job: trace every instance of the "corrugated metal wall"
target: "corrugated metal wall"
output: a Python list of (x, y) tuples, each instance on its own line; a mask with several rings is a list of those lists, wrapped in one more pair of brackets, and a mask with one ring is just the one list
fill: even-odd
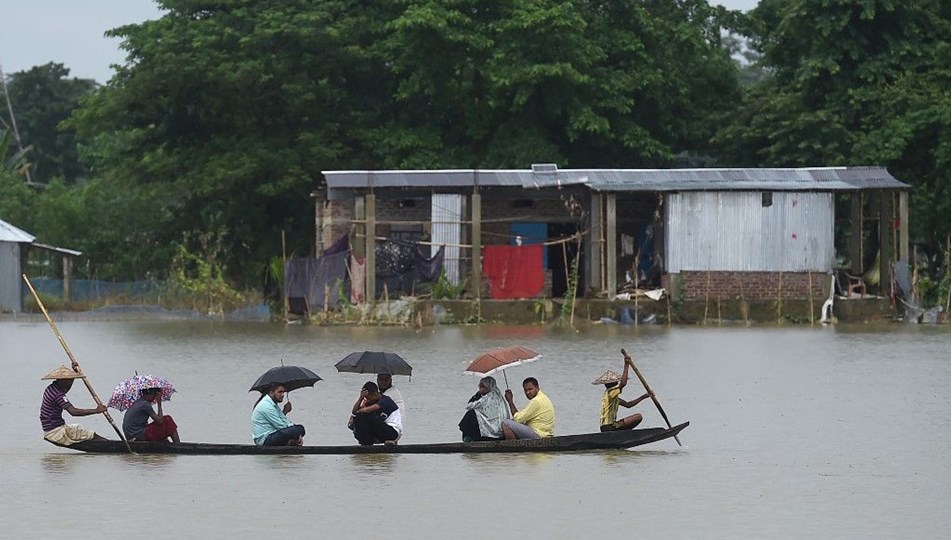
[(0, 310), (11, 310), (15, 312), (22, 311), (20, 257), (20, 243), (8, 242), (0, 242)]
[(744, 271), (808, 271), (825, 272), (831, 269), (834, 257), (834, 216), (832, 193), (768, 192), (773, 204), (764, 206), (762, 192), (682, 192), (667, 195), (666, 240), (668, 259), (665, 266), (668, 273), (675, 273), (685, 270)]
[(461, 230), (462, 196), (450, 194), (433, 194), (431, 200), (432, 242), (436, 245), (432, 246), (431, 255), (437, 252), (440, 244), (446, 245), (444, 256), (444, 270), (450, 283), (457, 285), (460, 279), (459, 268)]

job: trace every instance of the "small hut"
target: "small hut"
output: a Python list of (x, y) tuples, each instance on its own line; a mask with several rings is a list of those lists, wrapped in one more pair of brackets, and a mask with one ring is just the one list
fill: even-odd
[(63, 256), (64, 300), (69, 303), (72, 278), (73, 258), (80, 256), (81, 252), (35, 242), (34, 236), (5, 221), (0, 220), (0, 312), (21, 312), (23, 308), (23, 300), (24, 296), (22, 274), (27, 252), (31, 247)]

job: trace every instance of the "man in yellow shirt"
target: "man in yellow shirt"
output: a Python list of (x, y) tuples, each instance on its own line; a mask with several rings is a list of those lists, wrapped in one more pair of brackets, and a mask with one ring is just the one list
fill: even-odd
[(554, 435), (555, 415), (553, 406), (550, 400), (540, 389), (537, 379), (530, 377), (523, 381), (524, 392), (529, 402), (520, 412), (514, 404), (512, 391), (507, 389), (504, 396), (514, 418), (504, 420), (502, 426), (504, 436), (506, 440), (519, 439), (535, 439), (543, 437), (550, 437)]
[(645, 399), (651, 397), (651, 393), (646, 393), (632, 401), (627, 401), (619, 397), (623, 388), (627, 385), (630, 359), (626, 357), (622, 376), (610, 370), (595, 380), (592, 384), (604, 384), (606, 388), (602, 398), (600, 422), (600, 432), (632, 429), (644, 419), (640, 413), (636, 413), (616, 421), (617, 412), (619, 405), (629, 408), (633, 407)]

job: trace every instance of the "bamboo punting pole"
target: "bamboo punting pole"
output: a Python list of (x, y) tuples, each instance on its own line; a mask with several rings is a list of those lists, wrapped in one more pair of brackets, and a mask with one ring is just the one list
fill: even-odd
[[(671, 428), (671, 424), (664, 410), (643, 376), (631, 358), (625, 350), (626, 349), (620, 349), (627, 363), (631, 366), (639, 380), (641, 381), (646, 391), (650, 396), (655, 405), (668, 427)], [(682, 444), (676, 435), (675, 438), (680, 447)]]
[[(58, 329), (48, 313), (45, 307), (26, 274), (22, 274), (23, 279), (27, 285), (50, 326), (71, 362), (73, 369), (79, 373), (87, 389), (90, 393), (97, 405), (103, 405), (99, 397), (89, 382)], [(102, 413), (116, 432), (119, 437), (125, 444), (130, 453), (134, 453), (123, 433), (117, 426), (107, 410)]]

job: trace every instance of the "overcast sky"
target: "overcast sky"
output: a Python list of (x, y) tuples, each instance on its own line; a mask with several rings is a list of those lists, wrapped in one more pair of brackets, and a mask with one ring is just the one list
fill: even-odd
[[(104, 37), (105, 31), (124, 25), (160, 18), (161, 12), (152, 0), (0, 0), (0, 11), (3, 15), (2, 27), (0, 27), (0, 66), (5, 74), (22, 71), (51, 62), (61, 63), (70, 69), (70, 76), (95, 79), (99, 83), (106, 83), (113, 73), (110, 65), (124, 62), (124, 54), (118, 49), (119, 40)], [(756, 6), (758, 0), (718, 0), (720, 4), (732, 9), (748, 10)]]

